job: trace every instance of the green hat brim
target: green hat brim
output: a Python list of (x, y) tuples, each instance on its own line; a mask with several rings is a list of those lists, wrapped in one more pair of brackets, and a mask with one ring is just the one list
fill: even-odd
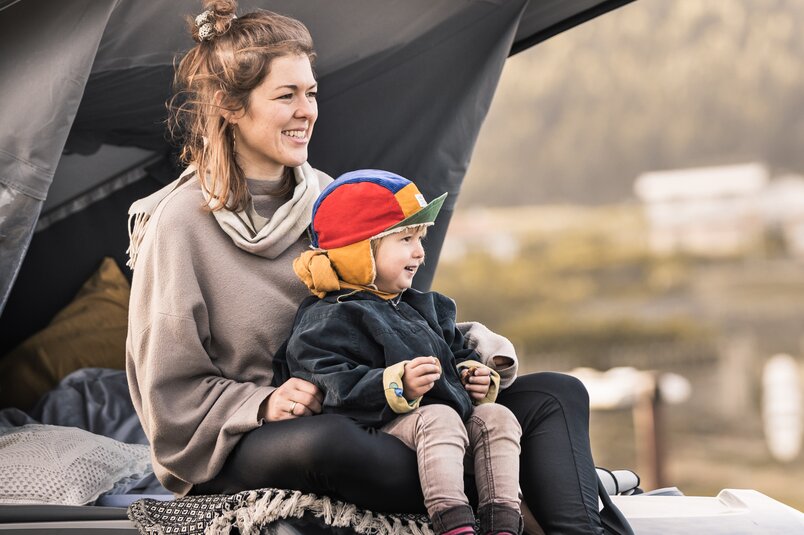
[(447, 192), (432, 201), (420, 210), (396, 224), (388, 228), (387, 230), (391, 230), (403, 227), (407, 227), (426, 224), (430, 224), (434, 223), (439, 212), (448, 194)]

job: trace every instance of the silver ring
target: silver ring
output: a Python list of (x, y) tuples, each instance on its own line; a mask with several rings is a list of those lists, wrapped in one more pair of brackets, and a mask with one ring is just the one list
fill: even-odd
[(296, 401), (292, 401), (291, 404), (290, 408), (289, 413), (293, 414), (297, 403)]

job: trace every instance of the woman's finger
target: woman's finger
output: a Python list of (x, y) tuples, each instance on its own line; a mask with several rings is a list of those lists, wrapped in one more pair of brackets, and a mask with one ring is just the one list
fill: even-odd
[[(318, 387), (311, 383), (297, 378), (292, 378), (276, 389), (270, 398), (274, 398), (274, 411), (269, 413), (269, 417), (276, 419), (285, 419), (305, 415), (305, 411), (301, 409), (296, 409), (291, 414), (291, 406), (294, 401), (304, 407), (309, 414), (316, 414), (322, 412), (323, 394)], [(269, 412), (272, 403), (269, 399)]]
[(322, 408), (322, 404), (317, 397), (306, 392), (296, 391), (293, 395), (292, 399), (302, 406), (309, 410), (310, 414), (317, 414), (321, 412)]
[(300, 417), (311, 416), (314, 414), (310, 408), (300, 403), (295, 406), (292, 416), (297, 418)]
[(286, 387), (313, 395), (318, 398), (320, 402), (323, 402), (323, 394), (319, 388), (314, 384), (299, 378), (291, 378), (281, 386)]
[(291, 411), (292, 403), (283, 393), (278, 387), (269, 397), (268, 400), (267, 414), (265, 416), (268, 421), (277, 421), (292, 418)]
[(310, 416), (313, 414), (309, 407), (308, 407), (302, 403), (295, 400), (287, 400), (287, 408), (285, 414), (279, 419), (289, 419), (302, 417), (306, 416)]

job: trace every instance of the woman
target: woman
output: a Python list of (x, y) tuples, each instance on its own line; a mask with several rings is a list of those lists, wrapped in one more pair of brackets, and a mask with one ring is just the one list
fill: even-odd
[[(171, 106), (173, 123), (183, 134), (182, 158), (190, 167), (177, 182), (132, 206), (131, 264), (134, 270), (127, 347), (127, 369), (133, 401), (151, 444), (155, 472), (164, 486), (178, 495), (228, 493), (263, 487), (289, 488), (330, 496), (378, 511), (424, 511), (414, 452), (387, 434), (368, 431), (342, 415), (320, 415), (322, 395), (313, 384), (294, 378), (272, 389), (271, 359), (290, 330), (294, 312), (308, 290), (294, 275), (290, 262), (309, 246), (305, 233), (314, 199), (331, 178), (307, 165), (307, 146), (317, 118), (316, 82), (311, 66), (314, 56), (311, 37), (301, 22), (264, 11), (236, 17), (234, 0), (206, 1), (206, 9), (191, 25), (197, 45), (186, 54), (177, 68), (176, 83), (179, 91)], [(526, 502), (547, 533), (603, 533), (598, 506), (598, 487), (588, 439), (588, 397), (578, 380), (558, 374), (536, 374), (518, 378), (498, 399), (515, 413), (522, 426), (522, 486)]]

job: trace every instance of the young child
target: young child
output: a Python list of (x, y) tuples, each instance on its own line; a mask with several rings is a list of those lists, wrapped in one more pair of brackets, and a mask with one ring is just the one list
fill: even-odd
[(496, 371), (480, 362), (474, 350), (464, 348), (464, 338), (456, 326), (456, 309), (453, 300), (434, 292), (423, 293), (411, 288), (413, 277), (424, 261), (422, 243), (427, 227), (433, 224), (446, 194), (427, 204), (413, 182), (387, 171), (361, 170), (345, 174), (325, 188), (314, 205), (311, 228), (312, 248), (294, 261), (294, 271), (319, 299), (309, 298), (300, 307), (287, 348), (287, 363), (290, 374), (316, 384), (325, 395), (323, 412), (339, 412), (396, 437), (416, 451), (425, 504), (437, 533), (453, 535), (474, 534), (475, 518), (463, 489), (464, 457), (472, 459), (479, 499), (479, 524), (481, 534), (520, 534), (522, 529), (518, 485), (521, 428), (511, 411), (495, 403), (500, 379)]

